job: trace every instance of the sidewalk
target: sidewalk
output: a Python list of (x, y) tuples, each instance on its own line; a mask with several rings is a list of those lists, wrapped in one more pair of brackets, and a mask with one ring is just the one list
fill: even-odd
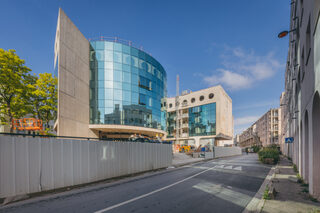
[(200, 162), (206, 159), (202, 158), (194, 158), (190, 156), (185, 154), (186, 153), (174, 153), (173, 156), (172, 166), (177, 167), (185, 165), (192, 163)]
[(308, 186), (298, 183), (296, 173), (294, 172), (292, 163), (288, 159), (281, 156), (280, 161), (276, 167), (275, 171), (275, 175), (271, 181), (271, 183), (277, 193), (273, 200), (265, 200), (265, 202), (261, 212), (266, 213), (296, 213), (305, 213), (313, 213), (320, 212), (320, 203), (311, 201), (308, 192), (307, 194)]

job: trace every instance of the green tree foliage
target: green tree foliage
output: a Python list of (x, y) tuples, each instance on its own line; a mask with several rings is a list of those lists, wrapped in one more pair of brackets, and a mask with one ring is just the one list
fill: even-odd
[(22, 59), (21, 60), (17, 54), (16, 56), (15, 50), (10, 50), (6, 51), (0, 48), (0, 115), (1, 123), (6, 123), (11, 122), (13, 118), (20, 118), (24, 116), (29, 112), (28, 101), (28, 81), (30, 76), (29, 72), (32, 70), (23, 64), (26, 62)]
[(48, 128), (50, 120), (55, 120), (57, 115), (57, 78), (52, 76), (52, 74), (48, 73), (42, 73), (44, 74), (39, 74), (39, 78), (35, 79), (32, 79), (33, 83), (32, 85), (29, 85), (30, 89), (32, 90), (31, 95), (32, 104), (33, 108), (33, 115), (39, 119), (43, 120), (43, 122)]

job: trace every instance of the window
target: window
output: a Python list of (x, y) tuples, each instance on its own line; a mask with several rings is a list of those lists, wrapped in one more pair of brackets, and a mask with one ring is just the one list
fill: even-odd
[(199, 100), (202, 101), (204, 100), (204, 96), (200, 96)]
[(172, 108), (172, 104), (170, 102), (169, 107), (170, 108)]
[(150, 91), (152, 90), (152, 82), (148, 79), (144, 77), (140, 76), (139, 77), (139, 87), (143, 88)]
[(306, 58), (307, 56), (306, 60), (306, 64), (307, 66), (308, 62), (311, 50), (311, 32), (310, 21), (310, 17), (309, 15), (309, 19), (306, 32)]
[(214, 96), (214, 94), (212, 93), (209, 94), (209, 99), (212, 99)]
[(195, 102), (195, 98), (192, 98), (191, 101), (191, 103), (194, 103)]

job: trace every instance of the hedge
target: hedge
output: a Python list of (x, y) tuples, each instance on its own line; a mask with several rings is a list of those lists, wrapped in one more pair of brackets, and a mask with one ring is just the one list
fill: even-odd
[(271, 164), (276, 164), (279, 160), (279, 156), (280, 154), (277, 148), (269, 147), (265, 148), (264, 148), (258, 152), (259, 160), (264, 163)]

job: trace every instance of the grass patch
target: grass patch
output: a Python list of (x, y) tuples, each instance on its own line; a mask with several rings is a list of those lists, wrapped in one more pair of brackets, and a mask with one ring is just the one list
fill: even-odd
[(301, 174), (297, 173), (297, 182), (301, 184), (301, 185), (304, 184), (304, 180), (303, 179), (300, 175)]
[(293, 165), (293, 169), (295, 173), (296, 172), (297, 174), (298, 170), (297, 167), (294, 163)]
[(309, 193), (309, 190), (307, 188), (303, 188), (302, 192), (305, 193)]
[(313, 202), (318, 202), (318, 200), (311, 195), (309, 195), (309, 199)]
[(309, 187), (309, 184), (305, 183), (301, 184), (302, 187)]
[(263, 199), (268, 200), (272, 199), (271, 198), (269, 194), (269, 188), (270, 187), (266, 186), (263, 196)]

